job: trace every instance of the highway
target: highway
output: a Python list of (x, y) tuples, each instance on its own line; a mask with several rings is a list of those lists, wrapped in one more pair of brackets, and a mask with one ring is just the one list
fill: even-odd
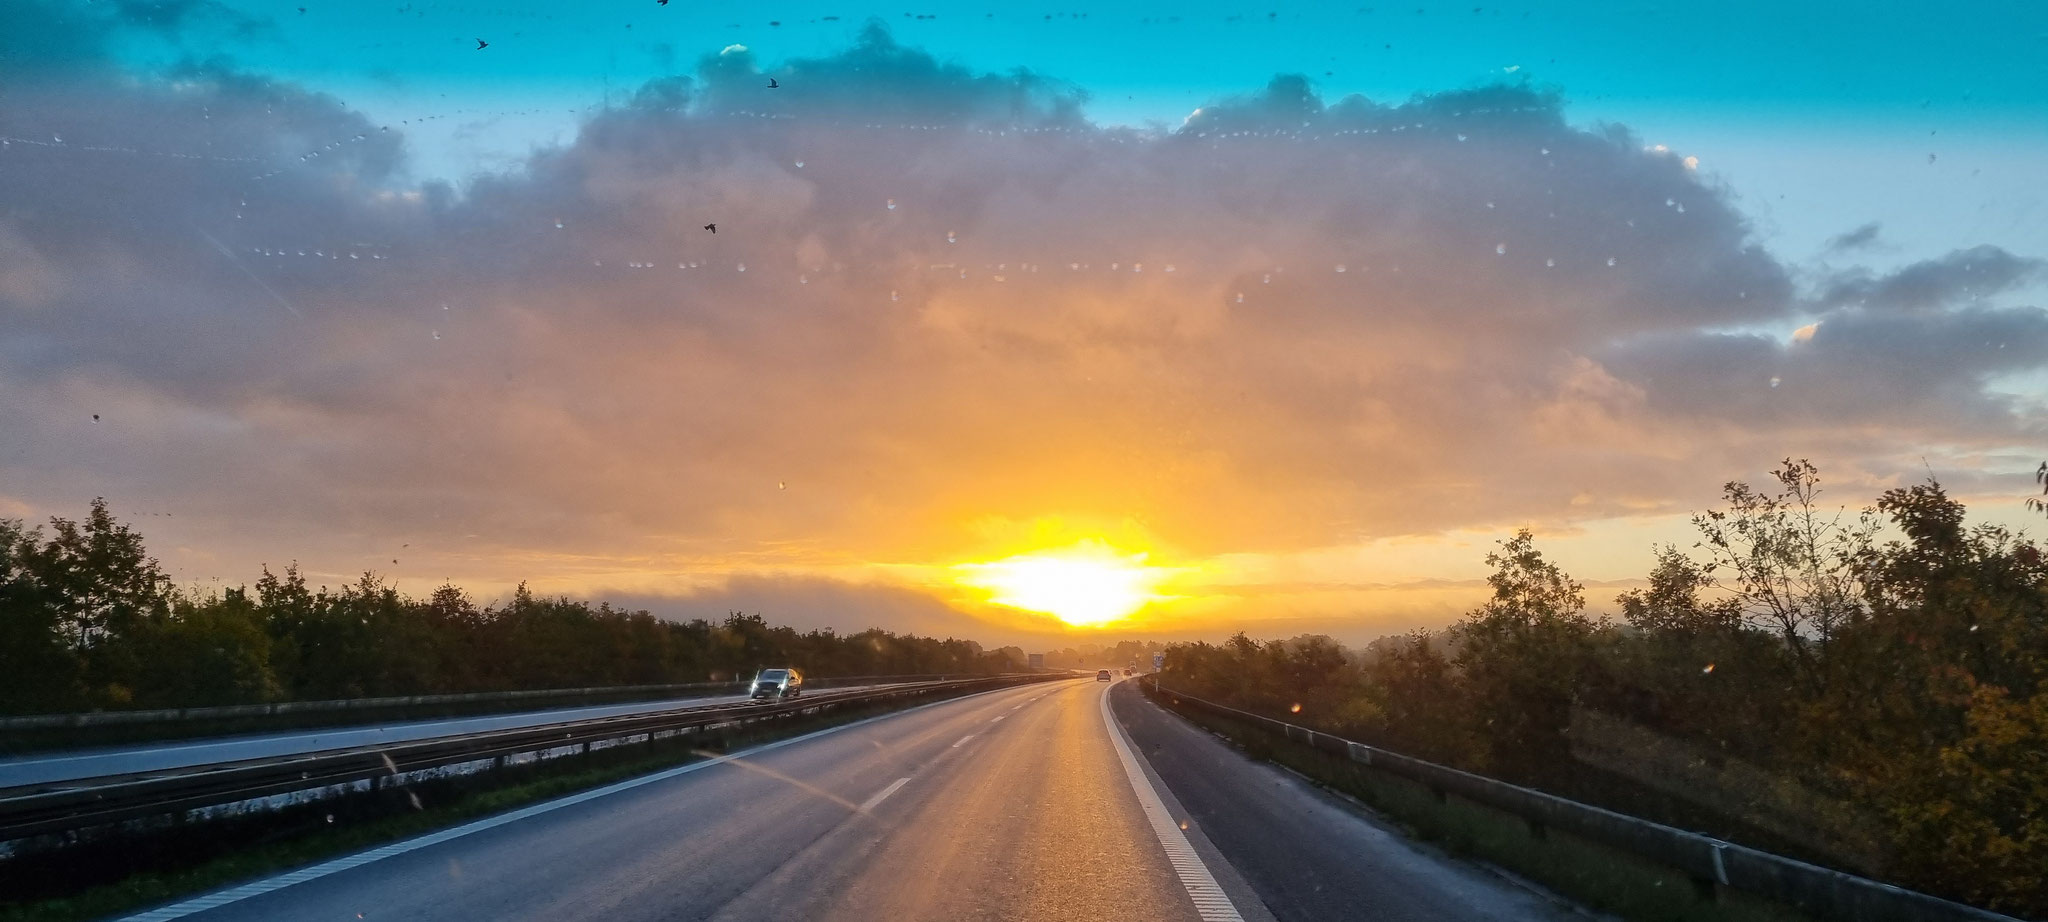
[[(34, 753), (0, 759), (0, 788), (119, 774), (156, 771), (239, 760), (424, 739), (490, 730), (528, 727), (575, 720), (651, 713), (747, 701), (746, 694), (637, 702), (406, 722), (364, 727), (335, 727), (187, 741), (168, 741), (92, 749)], [(850, 686), (811, 694), (857, 690), (874, 686)]]
[(245, 885), (132, 917), (137, 920), (520, 919), (606, 920), (1041, 920), (1116, 917), (1205, 922), (1338, 918), (1488, 920), (1577, 918), (1568, 909), (1482, 869), (1430, 856), (1290, 775), (1256, 763), (1145, 701), (1131, 687), (1084, 680), (1018, 687), (928, 705), (669, 770)]

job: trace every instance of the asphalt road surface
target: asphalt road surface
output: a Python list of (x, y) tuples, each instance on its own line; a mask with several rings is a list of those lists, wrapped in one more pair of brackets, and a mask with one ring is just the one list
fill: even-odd
[[(415, 740), (482, 731), (535, 726), (567, 721), (659, 712), (746, 701), (746, 694), (639, 702), (418, 721), (363, 727), (337, 727), (189, 741), (158, 741), (127, 746), (35, 753), (0, 759), (0, 788), (119, 774), (158, 771), (221, 762)], [(809, 694), (858, 690), (861, 686), (814, 691)]]
[(946, 701), (663, 772), (213, 894), (135, 917), (150, 920), (548, 919), (553, 920), (1058, 920), (1115, 917), (1181, 922), (1292, 919), (1544, 919), (1569, 917), (1560, 906), (1489, 873), (1427, 855), (1293, 777), (1259, 765), (1144, 701), (1129, 686), (1116, 687), (1113, 727), (1108, 685), (1086, 680), (1032, 685)]

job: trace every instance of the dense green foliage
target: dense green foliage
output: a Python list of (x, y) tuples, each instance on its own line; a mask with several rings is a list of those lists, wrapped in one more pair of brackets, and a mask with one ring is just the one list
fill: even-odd
[(648, 613), (518, 591), (505, 607), (478, 607), (457, 587), (444, 586), (424, 600), (404, 596), (368, 575), (339, 591), (309, 587), (294, 565), (275, 575), (267, 569), (253, 589), (203, 595), (177, 589), (145, 550), (141, 537), (96, 501), (84, 522), (53, 519), (47, 532), (11, 519), (0, 522), (0, 713), (60, 712), (96, 708), (185, 707), (296, 700), (730, 680), (763, 665), (795, 664), (819, 676), (990, 673), (1017, 670), (1024, 656), (1016, 647), (988, 653), (970, 640), (934, 639), (872, 630), (850, 635), (771, 626), (759, 615), (733, 613), (721, 622), (662, 620)]
[(1353, 652), (1322, 636), (1258, 643), (1240, 635), (1219, 646), (1183, 644), (1167, 654), (1167, 685), (1464, 768), (1637, 812), (1646, 809), (1638, 790), (1656, 787), (1701, 810), (1657, 818), (1697, 827), (1709, 813), (1730, 821), (1708, 831), (1743, 839), (1743, 830), (1776, 829), (1829, 863), (2010, 912), (2048, 916), (2048, 568), (2036, 543), (1996, 526), (1966, 527), (1963, 507), (1934, 482), (1888, 491), (1862, 515), (1822, 512), (1814, 467), (1788, 460), (1772, 493), (1729, 483), (1724, 507), (1694, 518), (1701, 540), (1690, 549), (1661, 548), (1646, 587), (1620, 596), (1620, 621), (1588, 617), (1581, 588), (1519, 533), (1489, 556), (1491, 598), (1447, 631), (1386, 638)]

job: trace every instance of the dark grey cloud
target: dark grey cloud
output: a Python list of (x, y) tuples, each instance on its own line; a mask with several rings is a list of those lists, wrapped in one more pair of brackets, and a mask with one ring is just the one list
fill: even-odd
[(1790, 340), (1755, 334), (1675, 333), (1617, 345), (1600, 353), (1607, 369), (1643, 388), (1646, 407), (1653, 416), (1712, 420), (1786, 438), (1825, 439), (1829, 433), (1885, 428), (1904, 445), (1958, 438), (1991, 444), (2002, 438), (2040, 439), (2048, 433), (2036, 407), (1987, 387), (2003, 375), (2048, 367), (2048, 311), (2033, 307), (1979, 308), (1916, 314), (1850, 309), (1828, 313), (1818, 320), (1809, 338)]
[(1881, 232), (1880, 222), (1870, 222), (1831, 238), (1826, 244), (1826, 250), (1831, 253), (1842, 253), (1866, 248), (1875, 243)]
[[(645, 610), (673, 620), (701, 619), (715, 621), (734, 611), (764, 614), (771, 622), (801, 630), (832, 630), (845, 635), (873, 628), (939, 637), (959, 636), (964, 625), (976, 624), (971, 615), (928, 594), (898, 586), (769, 573), (738, 575), (693, 593), (665, 594), (598, 591), (598, 595), (628, 609)], [(993, 634), (985, 627), (975, 630), (973, 639), (992, 647), (1008, 643), (1040, 641), (1059, 632), (1050, 623), (1041, 631), (1018, 630), (1006, 635)]]
[(1863, 269), (1846, 273), (1827, 282), (1817, 301), (1825, 307), (1853, 305), (1879, 311), (1936, 311), (1957, 302), (1991, 297), (2043, 276), (2048, 263), (2040, 259), (2017, 256), (1995, 246), (1982, 245), (1951, 252), (1942, 258), (1913, 263), (1894, 272), (1878, 275)]

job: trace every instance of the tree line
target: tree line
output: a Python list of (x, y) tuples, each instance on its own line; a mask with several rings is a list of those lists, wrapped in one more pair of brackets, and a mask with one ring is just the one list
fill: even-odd
[(2036, 542), (1997, 525), (1966, 525), (1964, 507), (1934, 481), (1888, 491), (1861, 512), (1824, 509), (1814, 465), (1788, 459), (1765, 490), (1729, 482), (1720, 507), (1695, 516), (1696, 544), (1658, 548), (1646, 587), (1621, 594), (1619, 620), (1588, 616), (1583, 589), (1520, 532), (1488, 556), (1490, 597), (1447, 630), (1384, 638), (1359, 651), (1318, 636), (1260, 643), (1239, 634), (1220, 645), (1178, 644), (1168, 654), (1164, 680), (1169, 686), (1428, 759), (1712, 833), (1769, 847), (2029, 918), (2048, 915), (2048, 567)]
[(766, 665), (795, 665), (819, 676), (995, 673), (1022, 669), (1024, 654), (1013, 646), (990, 652), (971, 641), (868, 631), (851, 634), (773, 626), (758, 614), (731, 613), (721, 621), (674, 621), (584, 601), (536, 596), (522, 584), (507, 605), (480, 606), (459, 588), (446, 584), (424, 599), (407, 597), (368, 574), (339, 590), (311, 587), (294, 564), (275, 574), (266, 566), (255, 586), (204, 593), (176, 587), (144, 546), (142, 537), (96, 500), (82, 522), (53, 517), (46, 529), (0, 518), (0, 714), (46, 713), (112, 708), (192, 707), (282, 701), (731, 680)]

